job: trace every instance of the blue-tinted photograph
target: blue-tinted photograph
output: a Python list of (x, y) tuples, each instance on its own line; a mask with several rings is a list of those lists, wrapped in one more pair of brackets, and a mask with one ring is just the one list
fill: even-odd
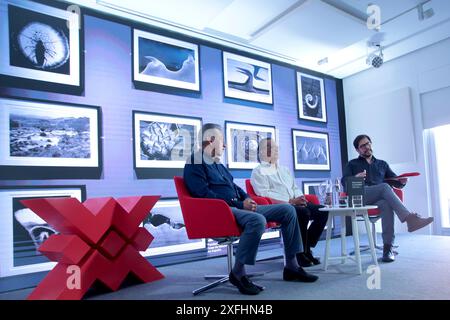
[(28, 198), (14, 197), (12, 206), (13, 210), (13, 244), (14, 258), (13, 263), (14, 267), (40, 263), (49, 262), (49, 259), (40, 253), (38, 249), (42, 243), (46, 241), (50, 236), (58, 232), (30, 209), (21, 204), (20, 200), (39, 198), (37, 197)]
[(271, 84), (269, 82), (268, 75), (269, 69), (255, 65), (254, 65), (229, 58), (227, 61), (228, 63), (228, 87), (230, 91), (234, 90), (263, 95), (270, 95)]
[(272, 132), (264, 132), (249, 130), (231, 129), (231, 134), (232, 156), (233, 162), (244, 162), (248, 163), (253, 162), (260, 163), (259, 152), (259, 142), (263, 139), (268, 138), (272, 138)]
[(308, 137), (300, 136), (302, 137), (296, 136), (297, 164), (308, 164), (327, 165), (329, 156), (328, 152), (326, 140), (320, 138)]
[(67, 26), (67, 20), (39, 13), (35, 11), (28, 10), (8, 4), (9, 31), (10, 38), (9, 47), (10, 65), (17, 67), (26, 68), (68, 75), (70, 74), (70, 37), (69, 30)]
[(75, 159), (86, 159), (91, 157), (91, 144), (90, 121), (90, 117), (82, 117), (66, 116), (68, 117), (55, 116), (48, 112), (45, 113), (29, 109), (24, 112), (9, 113), (9, 133), (10, 155), (12, 157), (62, 158)]
[(150, 39), (139, 37), (139, 73), (145, 75), (185, 82), (194, 83), (196, 82), (196, 70), (195, 51), (190, 49), (177, 46)]
[(154, 255), (185, 251), (206, 248), (206, 242), (202, 239), (194, 239), (192, 240), (188, 238), (181, 209), (178, 200), (173, 200), (165, 199), (159, 201), (151, 210), (147, 217), (143, 222), (143, 226), (154, 238), (145, 254), (146, 255)]
[[(170, 160), (175, 157), (177, 159), (186, 158), (195, 147), (195, 140), (197, 129), (194, 125), (190, 125), (174, 123), (151, 121), (140, 121), (140, 132), (141, 160)], [(186, 153), (186, 144), (190, 146), (187, 151), (189, 154)], [(189, 138), (189, 142), (185, 140)]]
[(326, 107), (325, 100), (323, 79), (301, 73), (297, 73), (298, 90), (299, 100), (299, 118), (304, 119), (321, 122), (326, 122)]

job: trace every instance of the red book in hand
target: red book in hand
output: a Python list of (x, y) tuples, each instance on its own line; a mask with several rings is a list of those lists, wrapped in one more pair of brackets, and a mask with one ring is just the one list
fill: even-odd
[(395, 177), (385, 178), (384, 181), (393, 187), (401, 189), (402, 188), (405, 186), (409, 177), (419, 176), (421, 174), (418, 172), (407, 172), (409, 173), (404, 173), (400, 175)]

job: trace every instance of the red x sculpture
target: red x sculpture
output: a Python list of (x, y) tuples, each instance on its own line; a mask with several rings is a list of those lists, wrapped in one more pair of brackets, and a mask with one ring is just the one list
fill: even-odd
[(146, 250), (154, 238), (147, 230), (139, 226), (160, 197), (156, 196), (140, 196), (115, 199), (111, 198), (94, 198), (81, 203), (76, 198), (45, 198), (26, 200), (22, 200), (23, 204), (29, 208), (61, 233), (50, 237), (39, 247), (39, 251), (51, 260), (59, 262), (30, 295), (27, 299), (81, 299), (96, 280), (100, 281), (113, 291), (117, 290), (128, 274), (132, 273), (143, 282), (151, 282), (165, 277), (138, 252)]

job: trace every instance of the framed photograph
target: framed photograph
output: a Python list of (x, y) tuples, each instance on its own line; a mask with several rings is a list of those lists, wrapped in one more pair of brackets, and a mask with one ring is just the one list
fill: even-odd
[(100, 107), (55, 103), (36, 100), (22, 100), (0, 97), (0, 166), (62, 167), (99, 167), (100, 127)]
[(199, 54), (199, 47), (195, 44), (135, 29), (133, 29), (133, 80), (146, 83), (167, 86), (194, 91), (200, 91)]
[[(322, 205), (325, 201), (325, 193), (320, 193), (320, 188), (321, 184), (325, 181), (303, 181), (302, 183), (303, 189), (303, 194), (316, 195)], [(334, 227), (334, 219), (332, 222), (332, 230)], [(311, 223), (311, 220), (308, 226), (308, 228)], [(325, 226), (325, 231), (327, 228), (327, 226)]]
[(71, 86), (80, 86), (80, 52), (81, 15), (68, 10), (60, 9), (31, 1), (21, 0), (1, 0), (0, 5), (0, 73), (4, 75)]
[(164, 199), (160, 199), (153, 208), (143, 223), (143, 227), (147, 229), (152, 234), (154, 238), (149, 247), (145, 252), (140, 252), (144, 256), (152, 256), (177, 253), (182, 252), (196, 250), (206, 250), (206, 243), (205, 239), (188, 239), (188, 238), (181, 209), (178, 199), (174, 198), (168, 198)]
[(276, 140), (276, 130), (274, 126), (270, 126), (226, 121), (225, 124), (228, 168), (233, 169), (253, 169), (260, 163), (259, 154), (259, 142), (265, 138), (271, 138)]
[(59, 232), (20, 202), (22, 200), (39, 198), (62, 197), (72, 197), (76, 198), (80, 201), (84, 201), (86, 196), (86, 191), (85, 186), (79, 186), (44, 186), (22, 187), (17, 186), (7, 187), (0, 187), (0, 218), (2, 222), (2, 228), (0, 228), (0, 277), (5, 277), (49, 270), (53, 268), (56, 262), (52, 262), (38, 251), (39, 246), (44, 242), (52, 235)]
[(324, 85), (324, 80), (321, 78), (306, 74), (297, 72), (297, 87), (299, 118), (309, 120), (326, 123), (327, 121), (326, 107)]
[(226, 52), (223, 52), (224, 93), (225, 97), (247, 100), (269, 104), (273, 104), (272, 89), (272, 85), (271, 64), (242, 56)]
[(200, 118), (170, 115), (133, 111), (134, 154), (136, 168), (183, 168), (185, 164), (186, 160), (197, 147), (198, 136), (202, 126), (202, 119)]
[(297, 170), (324, 170), (322, 171), (330, 170), (330, 154), (328, 133), (324, 133), (298, 130), (293, 129), (292, 133), (294, 156), (294, 169)]

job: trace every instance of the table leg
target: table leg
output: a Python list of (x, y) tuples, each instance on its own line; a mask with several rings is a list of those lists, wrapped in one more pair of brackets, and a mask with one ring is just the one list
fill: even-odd
[(346, 217), (345, 215), (341, 215), (341, 256), (343, 257), (341, 261), (341, 262), (343, 265), (346, 261), (347, 252), (346, 249)]
[(352, 223), (352, 231), (354, 242), (355, 250), (354, 248), (355, 254), (356, 263), (357, 265), (359, 274), (362, 274), (362, 269), (360, 251), (359, 235), (357, 221), (356, 212), (353, 212), (352, 217), (351, 215)]
[(367, 209), (365, 212), (364, 210), (363, 217), (365, 222), (367, 237), (368, 235), (369, 246), (372, 258), (375, 265), (378, 265), (377, 260), (374, 243), (374, 241), (371, 230), (368, 215)]
[(326, 271), (328, 266), (328, 262), (330, 246), (331, 237), (332, 225), (333, 214), (330, 211), (327, 222), (326, 242), (325, 251), (324, 266), (324, 270)]

